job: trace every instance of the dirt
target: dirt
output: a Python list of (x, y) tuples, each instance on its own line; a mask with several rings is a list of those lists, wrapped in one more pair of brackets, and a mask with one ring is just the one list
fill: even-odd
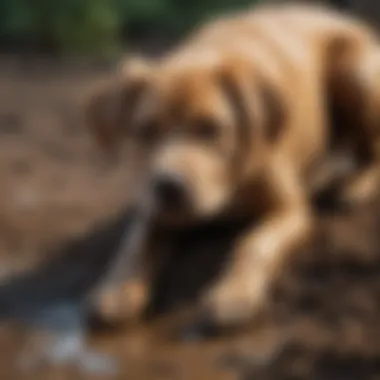
[(175, 379), (375, 379), (380, 377), (380, 257), (379, 252), (380, 202), (345, 213), (329, 210), (320, 217), (320, 232), (308, 250), (295, 254), (274, 287), (268, 312), (246, 329), (216, 337), (205, 334), (200, 325), (193, 326), (191, 302), (188, 310), (184, 300), (192, 301), (215, 272), (215, 265), (225, 254), (238, 231), (230, 226), (216, 226), (178, 237), (178, 253), (157, 287), (157, 302), (165, 312), (158, 317), (118, 330), (90, 330), (86, 300), (92, 284), (101, 274), (124, 234), (128, 231), (130, 196), (136, 174), (125, 157), (118, 162), (106, 162), (85, 129), (80, 104), (91, 86), (109, 74), (109, 68), (82, 63), (62, 63), (41, 59), (0, 57), (0, 171), (2, 178), (0, 193), (0, 312), (0, 367), (3, 380), (26, 379)]
[(41, 252), (63, 240), (89, 229), (96, 222), (114, 213), (128, 198), (128, 168), (118, 165), (106, 167), (102, 162), (99, 151), (89, 138), (87, 132), (83, 126), (83, 116), (79, 105), (88, 87), (104, 76), (105, 71), (94, 68), (89, 69), (84, 65), (77, 67), (34, 59), (25, 62), (4, 57), (0, 62), (0, 170), (2, 179), (0, 207), (1, 277), (42, 260)]

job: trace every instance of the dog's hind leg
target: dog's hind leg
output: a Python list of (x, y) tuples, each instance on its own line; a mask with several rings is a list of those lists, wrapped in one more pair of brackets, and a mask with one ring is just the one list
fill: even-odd
[(336, 140), (348, 138), (357, 167), (347, 179), (342, 187), (341, 198), (345, 204), (354, 205), (365, 203), (373, 199), (378, 192), (380, 181), (380, 50), (371, 49), (354, 57), (348, 65), (343, 66), (335, 82), (334, 95), (334, 102), (340, 114), (337, 122), (343, 125), (335, 126)]
[(362, 98), (360, 102), (361, 108), (358, 113), (359, 119), (354, 132), (356, 139), (356, 148), (359, 159), (359, 165), (362, 164), (362, 169), (347, 185), (342, 194), (344, 199), (349, 203), (361, 203), (374, 198), (378, 192), (380, 181), (380, 50), (368, 53), (364, 59), (360, 61), (357, 70), (359, 94)]

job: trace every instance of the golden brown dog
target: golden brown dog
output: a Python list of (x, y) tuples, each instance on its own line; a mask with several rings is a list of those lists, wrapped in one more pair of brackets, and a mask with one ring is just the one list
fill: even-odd
[(134, 141), (142, 152), (146, 176), (141, 190), (136, 228), (112, 272), (128, 267), (128, 273), (123, 284), (109, 290), (106, 286), (99, 296), (100, 311), (108, 318), (138, 316), (149, 299), (149, 286), (161, 260), (153, 251), (161, 228), (174, 230), (207, 220), (221, 219), (232, 220), (256, 216), (260, 223), (243, 232), (234, 249), (231, 262), (221, 277), (201, 298), (200, 305), (219, 324), (241, 323), (259, 311), (265, 303), (272, 280), (290, 253), (304, 242), (312, 231), (313, 217), (310, 207), (310, 198), (325, 158), (333, 147), (338, 151), (348, 149), (355, 156), (358, 166), (354, 176), (347, 181), (346, 197), (354, 197), (371, 188), (377, 177), (378, 146), (380, 121), (380, 52), (377, 38), (371, 30), (358, 21), (328, 10), (287, 5), (257, 8), (251, 11), (215, 20), (201, 28), (179, 47), (162, 58), (153, 61), (131, 60), (125, 63), (119, 77), (92, 97), (88, 112), (91, 128), (102, 144), (114, 147), (125, 138)]

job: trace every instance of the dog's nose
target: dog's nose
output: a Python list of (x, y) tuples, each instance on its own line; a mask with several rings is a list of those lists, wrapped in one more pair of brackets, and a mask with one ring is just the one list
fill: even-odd
[(155, 180), (153, 184), (155, 197), (159, 204), (163, 206), (170, 207), (179, 207), (184, 203), (185, 199), (185, 185), (183, 180), (179, 176), (166, 174), (158, 176)]

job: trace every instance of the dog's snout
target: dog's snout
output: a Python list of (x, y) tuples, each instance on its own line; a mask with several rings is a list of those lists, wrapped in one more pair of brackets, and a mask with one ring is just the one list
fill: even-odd
[(164, 175), (157, 176), (153, 183), (154, 190), (154, 194), (157, 201), (163, 206), (169, 207), (172, 206), (181, 206), (185, 200), (185, 193), (186, 193), (184, 181), (182, 180), (180, 176), (169, 174), (162, 174)]

